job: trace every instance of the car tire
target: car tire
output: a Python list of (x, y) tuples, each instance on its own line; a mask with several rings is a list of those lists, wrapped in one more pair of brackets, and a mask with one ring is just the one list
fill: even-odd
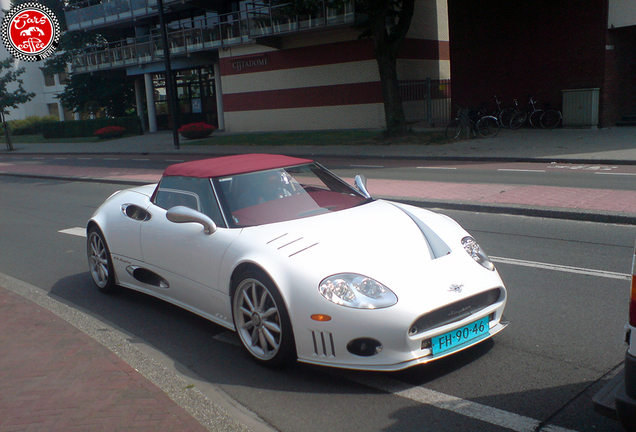
[(232, 302), (233, 318), (236, 330), (243, 345), (255, 361), (261, 364), (269, 366), (281, 366), (287, 364), (297, 359), (291, 321), (281, 295), (272, 281), (260, 271), (251, 270), (241, 273), (236, 280)]
[(112, 260), (108, 246), (100, 229), (94, 226), (89, 229), (87, 235), (87, 255), (89, 267), (89, 271), (94, 282), (100, 291), (104, 293), (111, 293), (115, 291), (117, 287)]

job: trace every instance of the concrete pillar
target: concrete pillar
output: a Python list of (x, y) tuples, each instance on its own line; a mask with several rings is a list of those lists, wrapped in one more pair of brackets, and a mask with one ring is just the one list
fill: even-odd
[(61, 102), (59, 102), (56, 104), (58, 109), (58, 114), (60, 121), (64, 121), (66, 120), (65, 115), (64, 108)]
[(136, 102), (136, 109), (142, 125), (142, 128), (144, 131), (148, 131), (148, 122), (147, 118), (144, 114), (143, 103), (143, 97), (142, 82), (140, 77), (136, 77), (134, 81)]
[(144, 74), (146, 96), (146, 100), (148, 115), (148, 131), (152, 133), (158, 131), (157, 124), (156, 111), (155, 106), (154, 91), (152, 79), (152, 75), (148, 73)]
[(225, 130), (225, 125), (223, 104), (222, 95), (222, 88), (220, 67), (219, 63), (215, 61), (214, 66), (215, 88), (218, 123), (218, 129), (221, 131)]

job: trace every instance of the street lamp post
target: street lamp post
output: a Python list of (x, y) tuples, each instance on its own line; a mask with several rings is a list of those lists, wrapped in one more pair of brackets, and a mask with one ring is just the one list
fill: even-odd
[(165, 24), (163, 0), (158, 0), (158, 8), (164, 57), (166, 84), (167, 95), (169, 101), (170, 113), (172, 122), (174, 148), (179, 151), (180, 147), (177, 120), (178, 118), (176, 94), (172, 74), (170, 55), (170, 51), (168, 43), (167, 29)]

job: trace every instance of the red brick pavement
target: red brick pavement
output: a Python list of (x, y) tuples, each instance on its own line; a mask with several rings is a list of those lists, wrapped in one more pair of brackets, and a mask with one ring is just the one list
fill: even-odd
[[(540, 207), (614, 212), (615, 213), (636, 214), (636, 191), (623, 191), (600, 189), (568, 188), (564, 187), (523, 185), (446, 183), (440, 182), (375, 179), (369, 179), (369, 189), (374, 196), (384, 196), (419, 199), (463, 202), (524, 205)], [(151, 183), (159, 180), (162, 174), (161, 170), (90, 167), (76, 167), (13, 163), (0, 163), (0, 173), (94, 178), (114, 180), (132, 180)], [(351, 183), (354, 179), (345, 179)]]
[(369, 179), (368, 189), (375, 195), (408, 198), (479, 203), (512, 204), (539, 207), (600, 211), (606, 211), (615, 213), (636, 214), (636, 191), (575, 188), (547, 186), (491, 184), (469, 184), (415, 181)]
[(10, 291), (0, 288), (0, 396), (0, 432), (55, 432), (182, 431), (203, 432), (207, 430), (161, 390), (103, 346), (56, 315)]

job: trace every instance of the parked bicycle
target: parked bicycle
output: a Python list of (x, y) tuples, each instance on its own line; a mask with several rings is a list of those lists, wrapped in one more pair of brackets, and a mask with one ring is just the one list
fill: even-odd
[(471, 132), (473, 136), (480, 136), (486, 138), (491, 138), (497, 135), (499, 131), (499, 122), (496, 116), (484, 115), (483, 110), (458, 107), (457, 117), (450, 122), (446, 129), (446, 137), (450, 139), (458, 139), (464, 131), (469, 139)]
[(541, 116), (540, 120), (540, 124), (542, 128), (548, 129), (552, 129), (557, 127), (561, 123), (562, 119), (562, 114), (559, 110), (555, 109), (546, 109)]
[(536, 128), (540, 126), (540, 121), (541, 117), (544, 113), (543, 109), (536, 108), (537, 101), (531, 96), (529, 96), (527, 105), (526, 105), (525, 109), (519, 109), (518, 100), (514, 99), (517, 111), (511, 119), (510, 122), (510, 128), (514, 130), (519, 128), (527, 122), (533, 127)]
[(496, 117), (498, 120), (500, 127), (509, 128), (512, 117), (517, 113), (516, 109), (510, 106), (502, 108), (501, 106), (502, 104), (497, 95), (494, 95), (495, 102), (497, 106), (496, 111), (492, 115)]

